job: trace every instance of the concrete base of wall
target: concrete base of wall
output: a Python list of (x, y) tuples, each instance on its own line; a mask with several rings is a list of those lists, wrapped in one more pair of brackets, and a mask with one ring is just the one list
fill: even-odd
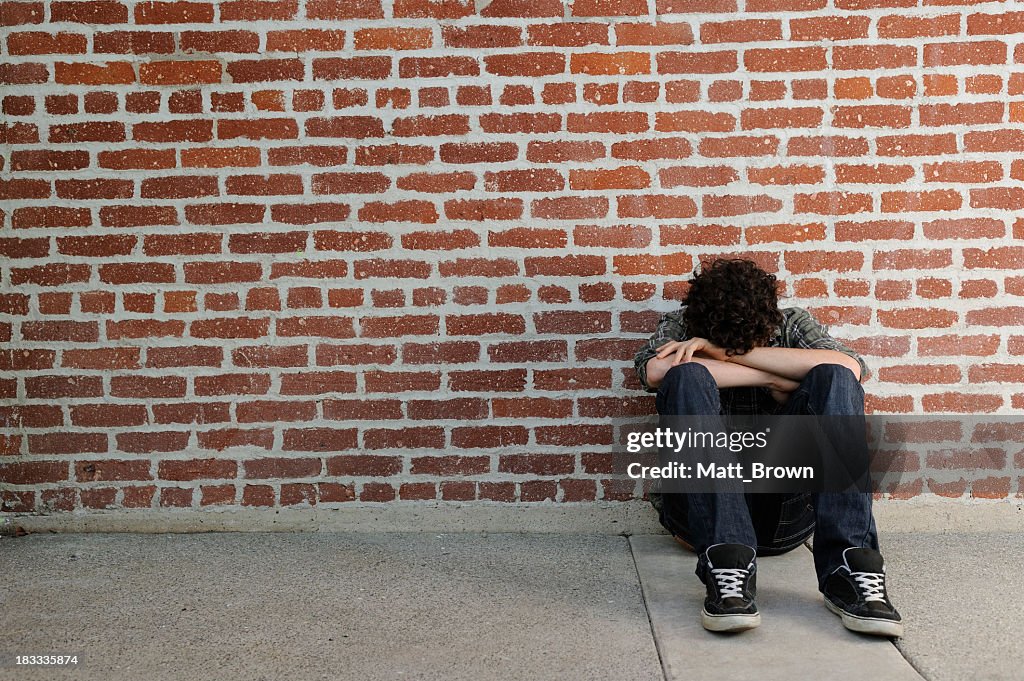
[[(516, 505), (448, 502), (412, 502), (404, 504), (352, 504), (338, 509), (238, 509), (97, 511), (48, 515), (7, 515), (0, 519), (0, 534), (24, 532), (134, 532), (138, 533), (252, 531), (313, 532), (382, 532), (405, 531), (436, 532), (529, 532), (615, 534), (647, 534), (663, 532), (653, 508), (646, 501)], [(883, 500), (875, 502), (876, 523), (881, 532), (942, 532), (1024, 531), (1024, 500), (967, 501), (922, 497), (909, 500)]]

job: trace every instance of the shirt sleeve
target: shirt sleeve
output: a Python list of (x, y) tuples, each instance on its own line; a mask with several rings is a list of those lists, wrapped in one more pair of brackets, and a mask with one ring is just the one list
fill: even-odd
[(638, 351), (635, 356), (634, 363), (636, 372), (642, 385), (647, 392), (657, 392), (657, 388), (652, 387), (647, 383), (646, 368), (646, 363), (657, 354), (657, 348), (672, 340), (684, 340), (688, 338), (681, 310), (663, 313), (660, 318), (656, 330)]
[(870, 370), (861, 355), (828, 334), (827, 328), (811, 315), (808, 311), (801, 308), (794, 318), (791, 330), (791, 338), (796, 347), (811, 349), (826, 349), (838, 351), (849, 356), (857, 361), (860, 365), (862, 381), (870, 375)]

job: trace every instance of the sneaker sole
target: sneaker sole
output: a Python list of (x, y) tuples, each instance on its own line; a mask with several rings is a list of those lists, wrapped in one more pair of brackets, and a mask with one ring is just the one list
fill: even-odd
[(758, 627), (760, 624), (760, 613), (756, 613), (752, 615), (748, 614), (713, 615), (702, 609), (701, 616), (701, 621), (704, 628), (711, 631), (722, 632), (733, 632), (742, 631)]
[(890, 620), (858, 617), (851, 615), (832, 603), (829, 599), (825, 598), (824, 601), (827, 608), (832, 612), (840, 617), (844, 626), (849, 630), (866, 634), (891, 637), (903, 637), (903, 623)]

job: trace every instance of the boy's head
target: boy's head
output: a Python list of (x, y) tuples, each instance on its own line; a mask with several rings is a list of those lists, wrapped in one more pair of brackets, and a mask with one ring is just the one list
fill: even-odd
[(685, 302), (686, 308), (684, 314), (688, 332), (693, 336), (705, 338), (726, 350), (729, 355), (746, 353), (754, 347), (767, 344), (784, 318), (778, 308), (778, 297), (775, 276), (764, 271), (752, 261), (744, 259), (718, 259), (710, 263), (705, 263), (694, 274)]

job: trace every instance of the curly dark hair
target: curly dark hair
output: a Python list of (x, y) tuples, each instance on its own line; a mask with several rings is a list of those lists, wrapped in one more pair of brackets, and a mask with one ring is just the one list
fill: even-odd
[(685, 301), (684, 319), (690, 335), (705, 338), (726, 350), (727, 355), (744, 354), (756, 346), (767, 344), (774, 335), (784, 319), (778, 307), (777, 278), (763, 270), (753, 261), (740, 258), (719, 258), (695, 271)]

